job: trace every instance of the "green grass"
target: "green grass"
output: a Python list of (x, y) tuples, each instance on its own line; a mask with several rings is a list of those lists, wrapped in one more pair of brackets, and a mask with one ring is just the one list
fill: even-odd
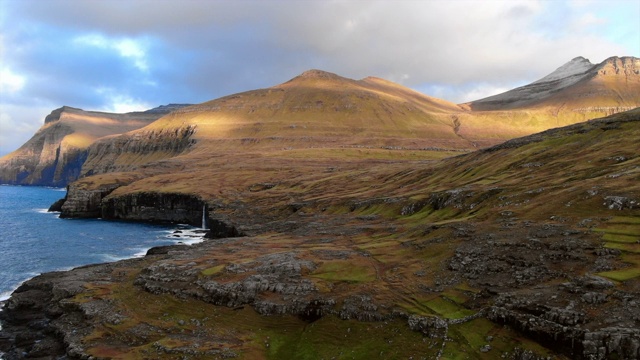
[(465, 308), (452, 301), (447, 298), (443, 297), (437, 297), (424, 303), (424, 305), (431, 309), (434, 313), (439, 315), (445, 318), (452, 319), (457, 319), (472, 315), (476, 312)]
[(631, 235), (618, 233), (608, 232), (603, 235), (602, 239), (608, 242), (625, 243), (638, 243), (639, 240), (640, 242), (640, 236), (636, 235)]
[[(500, 358), (500, 354), (507, 352), (512, 352), (516, 348), (520, 348), (528, 350), (541, 357), (554, 355), (547, 350), (547, 349), (532, 341), (522, 337), (509, 327), (505, 327), (495, 324), (488, 320), (483, 318), (479, 318), (465, 323), (450, 326), (448, 336), (451, 341), (447, 342), (442, 355), (442, 359), (493, 359)], [(484, 345), (490, 345), (492, 349), (485, 353), (479, 352)], [(491, 341), (487, 340), (488, 335), (492, 337)]]
[(359, 264), (349, 260), (337, 260), (323, 263), (309, 276), (329, 281), (336, 282), (342, 281), (358, 283), (361, 282), (370, 282), (376, 280), (376, 275), (375, 268), (368, 264)]
[(402, 301), (398, 304), (410, 313), (418, 315), (436, 315), (442, 318), (451, 319), (458, 319), (475, 314), (475, 311), (466, 308), (462, 306), (462, 302), (466, 301), (466, 297), (454, 290), (449, 290), (445, 294), (429, 298), (422, 298), (407, 296), (402, 297)]
[(611, 242), (609, 242), (604, 245), (604, 247), (613, 249), (617, 249), (623, 251), (623, 252), (636, 253), (640, 253), (640, 244), (634, 243)]
[(201, 274), (205, 276), (211, 276), (215, 275), (219, 273), (224, 269), (226, 265), (222, 264), (221, 264), (201, 271)]
[(624, 281), (632, 279), (640, 276), (640, 268), (636, 267), (631, 267), (626, 269), (610, 271), (598, 273), (598, 275), (614, 280), (619, 281)]
[(385, 323), (344, 320), (329, 316), (308, 325), (303, 328), (265, 331), (259, 333), (258, 342), (265, 345), (267, 359), (380, 359), (408, 359), (412, 357), (416, 359), (423, 357), (434, 358), (442, 340), (426, 338), (420, 333), (411, 331), (403, 320), (392, 320)]
[(629, 267), (622, 269), (604, 272), (597, 274), (617, 281), (624, 281), (640, 277), (640, 255), (638, 255), (639, 251), (636, 253), (627, 253), (622, 255), (622, 261), (630, 265)]

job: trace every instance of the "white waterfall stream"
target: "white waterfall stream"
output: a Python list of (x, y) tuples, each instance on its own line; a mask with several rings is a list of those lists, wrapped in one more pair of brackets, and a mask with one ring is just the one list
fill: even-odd
[(206, 214), (206, 205), (203, 205), (202, 219), (202, 223), (201, 224), (202, 229), (207, 229)]

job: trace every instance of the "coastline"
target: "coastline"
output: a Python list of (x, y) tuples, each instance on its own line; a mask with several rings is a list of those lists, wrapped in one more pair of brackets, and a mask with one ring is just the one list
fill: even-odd
[[(73, 270), (80, 267), (103, 264), (138, 258), (146, 256), (151, 249), (183, 245), (192, 245), (200, 243), (206, 240), (204, 236), (207, 230), (190, 226), (186, 224), (177, 224), (177, 228), (165, 230), (167, 234), (165, 238), (173, 243), (168, 244), (160, 244), (148, 247), (142, 248), (131, 256), (120, 256), (122, 257), (111, 256), (112, 258), (99, 262), (82, 264), (75, 266), (57, 268), (38, 273), (31, 274), (22, 281), (16, 285), (10, 290), (0, 293), (0, 312), (5, 302), (9, 300), (14, 291), (18, 289), (24, 283), (40, 275), (52, 272), (64, 272)], [(176, 235), (177, 233), (185, 235)], [(105, 255), (106, 258), (111, 255)], [(1, 330), (1, 322), (0, 327)]]

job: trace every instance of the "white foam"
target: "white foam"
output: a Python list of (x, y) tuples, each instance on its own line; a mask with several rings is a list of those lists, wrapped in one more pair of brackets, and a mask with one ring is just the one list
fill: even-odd
[(203, 242), (204, 240), (204, 238), (195, 238), (193, 239), (184, 239), (180, 241), (179, 242), (179, 243), (183, 243), (187, 245), (191, 245)]
[(101, 259), (106, 262), (113, 262), (128, 259), (132, 257), (128, 256), (118, 256), (111, 254), (101, 254)]
[(180, 243), (190, 245), (199, 243), (205, 241), (204, 236), (206, 233), (206, 231), (200, 228), (185, 225), (179, 226), (175, 229), (168, 231), (165, 237), (175, 243)]
[(149, 249), (142, 249), (137, 252), (133, 254), (133, 257), (136, 258), (144, 257)]

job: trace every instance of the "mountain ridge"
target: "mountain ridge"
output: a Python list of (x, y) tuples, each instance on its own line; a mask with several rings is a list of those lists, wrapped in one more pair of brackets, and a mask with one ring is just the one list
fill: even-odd
[(97, 139), (119, 134), (140, 128), (154, 121), (160, 117), (186, 105), (176, 104), (171, 104), (151, 109), (144, 112), (133, 112), (120, 114), (96, 111), (88, 111), (68, 106), (64, 106), (54, 110), (44, 118), (44, 124), (33, 137), (18, 149), (0, 158), (0, 183), (51, 186), (65, 186), (70, 182), (77, 179), (80, 174), (80, 170), (87, 157), (87, 147)]
[[(469, 151), (497, 144), (509, 139), (630, 109), (640, 104), (640, 59), (629, 57), (612, 57), (595, 66), (583, 57), (576, 57), (550, 74), (528, 85), (497, 95), (465, 104), (457, 104), (425, 95), (390, 81), (374, 77), (355, 80), (317, 69), (309, 70), (285, 82), (268, 88), (233, 94), (195, 105), (175, 104), (126, 115), (117, 115), (65, 107), (55, 110), (45, 118), (45, 127), (58, 122), (58, 134), (48, 136), (56, 141), (44, 147), (41, 131), (34, 136), (31, 150), (21, 149), (0, 159), (0, 182), (6, 183), (63, 186), (81, 176), (119, 169), (129, 169), (170, 158), (187, 149), (162, 143), (161, 133), (189, 134), (196, 148), (207, 142), (228, 150), (239, 138), (254, 142), (252, 147), (310, 148), (315, 147), (327, 148), (336, 146), (414, 150), (437, 149), (447, 152)], [(91, 152), (91, 145), (99, 140), (102, 145), (120, 135), (118, 148), (101, 146), (98, 152)], [(130, 120), (141, 116), (147, 121), (117, 129), (116, 123)], [(142, 139), (149, 139), (150, 148), (166, 149), (153, 154), (147, 154)], [(72, 162), (68, 157), (56, 155), (56, 150), (65, 153), (67, 148), (77, 153)], [(101, 158), (110, 159), (108, 168), (96, 167)], [(107, 147), (117, 151), (105, 157)], [(90, 129), (91, 123), (82, 116), (91, 118), (96, 129)], [(167, 142), (176, 140), (175, 136), (169, 135)], [(42, 172), (48, 173), (45, 180), (40, 179)], [(69, 165), (58, 166), (56, 159)], [(126, 138), (138, 143), (128, 145)], [(123, 134), (138, 129), (140, 133)], [(90, 159), (85, 170), (80, 169)], [(60, 121), (61, 116), (69, 121)]]
[[(583, 102), (592, 101), (598, 101), (597, 97), (603, 92), (611, 91), (599, 83), (603, 77), (613, 78), (624, 75), (626, 82), (620, 82), (621, 86), (626, 87), (625, 92), (637, 94), (640, 89), (640, 59), (633, 57), (621, 57), (613, 56), (598, 64), (592, 64), (586, 59), (582, 57), (575, 58), (560, 67), (550, 74), (530, 84), (510, 90), (506, 92), (466, 103), (472, 110), (483, 111), (503, 110), (550, 105), (555, 105), (553, 96), (568, 98), (572, 96), (571, 92), (579, 92)], [(631, 102), (621, 96), (614, 91), (612, 97), (621, 99), (617, 104), (631, 108), (640, 106), (640, 101), (632, 96)], [(569, 92), (569, 95), (563, 95), (562, 92)]]

